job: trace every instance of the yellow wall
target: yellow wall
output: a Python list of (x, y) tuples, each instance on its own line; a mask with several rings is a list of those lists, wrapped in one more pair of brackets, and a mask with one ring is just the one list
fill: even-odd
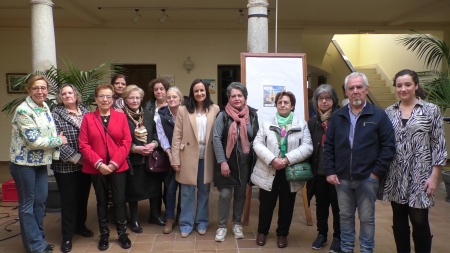
[(411, 69), (417, 71), (425, 71), (430, 70), (425, 67), (423, 60), (418, 60), (416, 54), (407, 50), (404, 46), (397, 44), (396, 40), (403, 35), (399, 34), (363, 34), (359, 35), (335, 35), (334, 38), (339, 44), (352, 63), (354, 67), (360, 67), (371, 66), (375, 64), (389, 77), (389, 84), (397, 72), (403, 69)]

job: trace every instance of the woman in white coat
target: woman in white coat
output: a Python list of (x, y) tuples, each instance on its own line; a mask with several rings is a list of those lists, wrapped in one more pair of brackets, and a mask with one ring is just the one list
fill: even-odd
[(313, 149), (311, 137), (305, 120), (298, 118), (293, 112), (295, 108), (296, 101), (294, 93), (284, 91), (277, 94), (275, 98), (275, 102), (277, 109), (276, 116), (272, 122), (263, 122), (253, 143), (254, 150), (258, 157), (254, 170), (251, 176), (252, 182), (260, 188), (260, 200), (258, 230), (256, 242), (259, 246), (264, 246), (266, 242), (266, 237), (269, 231), (274, 209), (279, 198), (278, 223), (278, 227), (276, 231), (278, 236), (277, 245), (280, 249), (287, 246), (287, 237), (292, 219), (294, 206), (295, 202), (296, 192), (303, 187), (304, 182), (287, 182), (285, 174), (285, 166), (301, 162), (307, 159), (312, 153)]

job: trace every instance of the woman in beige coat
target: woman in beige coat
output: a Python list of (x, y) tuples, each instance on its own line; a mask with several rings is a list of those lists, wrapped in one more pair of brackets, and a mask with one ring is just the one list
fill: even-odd
[[(181, 212), (179, 221), (182, 238), (187, 237), (195, 227), (200, 235), (205, 235), (209, 222), (209, 208), (208, 208), (210, 188), (210, 184), (213, 180), (214, 156), (214, 152), (212, 143), (213, 135), (212, 130), (216, 116), (219, 111), (219, 107), (213, 104), (210, 98), (210, 94), (208, 88), (201, 79), (195, 79), (191, 85), (188, 99), (186, 101), (185, 106), (180, 106), (177, 116), (175, 126), (172, 143), (172, 166), (176, 173), (176, 179), (181, 185)], [(197, 213), (194, 213), (195, 207), (195, 188), (197, 188), (197, 203), (196, 207)]]

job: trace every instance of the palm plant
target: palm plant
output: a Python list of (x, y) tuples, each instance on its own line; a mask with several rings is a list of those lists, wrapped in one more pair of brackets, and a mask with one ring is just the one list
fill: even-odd
[[(26, 86), (26, 80), (31, 76), (35, 74), (40, 74), (46, 76), (49, 82), (50, 89), (47, 103), (52, 108), (56, 103), (56, 95), (60, 86), (63, 84), (68, 83), (72, 84), (79, 90), (82, 95), (82, 104), (89, 105), (94, 102), (94, 92), (97, 85), (103, 82), (103, 77), (108, 73), (120, 71), (116, 66), (115, 70), (110, 68), (110, 63), (103, 63), (91, 70), (87, 71), (83, 71), (76, 67), (73, 63), (64, 61), (67, 71), (64, 71), (53, 66), (49, 69), (42, 71), (36, 71), (21, 78), (13, 86)], [(17, 98), (7, 103), (3, 106), (1, 111), (8, 115), (13, 114), (17, 106), (25, 100), (25, 98)]]
[(441, 108), (443, 114), (447, 108), (450, 108), (450, 51), (448, 46), (444, 41), (429, 35), (417, 33), (418, 32), (412, 31), (415, 33), (400, 37), (397, 41), (401, 45), (405, 46), (408, 50), (416, 53), (418, 59), (424, 59), (426, 67), (432, 68), (432, 76), (428, 75), (429, 78), (421, 81), (421, 85), (428, 94), (426, 100), (437, 105)]

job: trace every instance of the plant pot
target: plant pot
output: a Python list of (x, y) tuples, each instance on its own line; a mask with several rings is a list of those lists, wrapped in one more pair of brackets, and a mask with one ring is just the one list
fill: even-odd
[(445, 185), (447, 196), (445, 200), (448, 202), (450, 202), (450, 170), (443, 170), (442, 173), (442, 179)]

